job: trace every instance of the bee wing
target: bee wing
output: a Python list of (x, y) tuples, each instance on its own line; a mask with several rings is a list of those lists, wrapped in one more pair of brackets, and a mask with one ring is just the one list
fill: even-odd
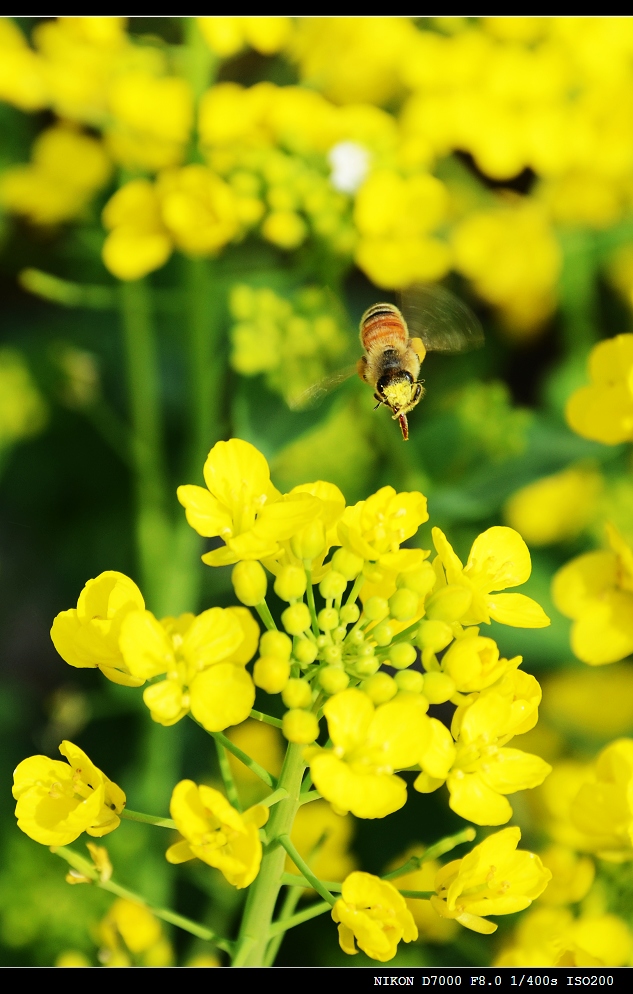
[(464, 352), (482, 347), (484, 343), (484, 334), (479, 320), (466, 304), (442, 286), (431, 284), (415, 284), (400, 293), (400, 306), (412, 336), (421, 338), (427, 350), (449, 353)]
[(316, 406), (326, 395), (339, 386), (357, 372), (357, 363), (344, 368), (335, 373), (328, 376), (296, 396), (289, 399), (288, 404), (291, 410), (302, 410)]

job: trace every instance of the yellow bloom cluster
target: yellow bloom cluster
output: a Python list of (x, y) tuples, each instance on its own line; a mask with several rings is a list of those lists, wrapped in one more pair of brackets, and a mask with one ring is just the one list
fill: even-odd
[(67, 759), (66, 763), (39, 755), (23, 760), (14, 771), (13, 795), (17, 800), (15, 812), (19, 828), (36, 841), (45, 845), (63, 846), (75, 840), (84, 831), (95, 837), (102, 837), (117, 828), (120, 823), (119, 815), (126, 804), (125, 793), (96, 767), (84, 752), (72, 743), (64, 740), (58, 750)]
[(343, 883), (341, 895), (332, 909), (332, 919), (338, 923), (339, 941), (344, 952), (353, 955), (357, 953), (355, 942), (371, 958), (383, 962), (392, 959), (400, 941), (411, 942), (418, 937), (417, 927), (403, 897), (391, 883), (368, 873), (357, 871), (349, 875)]
[(601, 342), (592, 349), (589, 361), (589, 372), (591, 384), (576, 391), (569, 398), (566, 409), (566, 417), (571, 428), (581, 436), (611, 445), (626, 441), (633, 441), (633, 334), (623, 334)]
[[(202, 557), (210, 566), (236, 562), (232, 580), (239, 600), (262, 613), (268, 581), (261, 562), (275, 575), (274, 592), (289, 604), (281, 618), (288, 635), (270, 630), (262, 636), (253, 674), (255, 684), (271, 694), (281, 693), (287, 708), (282, 730), (289, 741), (311, 745), (320, 730), (315, 714), (319, 693), (329, 697), (323, 708), (332, 744), (325, 748), (310, 746), (306, 754), (316, 788), (339, 811), (365, 818), (383, 817), (405, 805), (407, 788), (396, 770), (418, 766), (422, 771), (414, 786), (427, 793), (447, 781), (454, 811), (480, 824), (503, 824), (513, 812), (504, 795), (540, 784), (551, 768), (541, 758), (506, 747), (508, 740), (534, 726), (541, 694), (537, 680), (517, 670), (521, 659), (501, 660), (495, 641), (479, 636), (478, 624), (495, 621), (520, 627), (543, 627), (550, 622), (537, 603), (523, 594), (501, 592), (527, 581), (531, 569), (528, 549), (517, 533), (504, 527), (491, 528), (476, 540), (464, 567), (440, 530), (433, 530), (438, 557), (430, 564), (427, 551), (400, 547), (428, 517), (425, 498), (419, 492), (397, 494), (390, 486), (349, 508), (337, 488), (322, 482), (301, 486), (283, 496), (271, 486), (267, 462), (253, 446), (235, 439), (212, 448), (204, 469), (208, 489), (185, 485), (177, 491), (190, 523), (201, 535), (222, 537), (226, 545)], [(451, 732), (437, 720), (427, 717), (428, 704), (451, 700), (459, 705)], [(313, 589), (317, 581), (325, 605), (317, 614)], [(412, 669), (419, 646), (426, 674)], [(355, 585), (344, 604), (345, 592), (350, 581)], [(330, 560), (325, 561), (330, 548), (338, 546)], [(355, 601), (361, 591), (362, 610)], [(392, 677), (382, 665), (396, 671)]]
[(341, 326), (340, 316), (335, 312), (326, 293), (316, 287), (305, 287), (287, 300), (267, 288), (255, 289), (244, 283), (232, 287), (229, 304), (234, 323), (230, 331), (232, 344), (231, 365), (241, 375), (250, 377), (264, 372), (267, 386), (289, 401), (317, 382), (338, 365), (348, 346), (348, 340)]
[(512, 943), (500, 953), (493, 965), (501, 967), (524, 966), (571, 966), (586, 967), (623, 966), (630, 965), (630, 957), (633, 946), (633, 937), (627, 923), (618, 916), (610, 913), (594, 914), (586, 913), (576, 918), (568, 908), (548, 908), (540, 907), (533, 910), (524, 918), (514, 934)]
[(106, 967), (128, 967), (134, 964), (150, 967), (173, 966), (173, 951), (169, 942), (163, 934), (160, 923), (147, 907), (124, 898), (118, 898), (98, 925), (96, 931), (96, 937), (100, 943), (99, 959)]
[(245, 667), (257, 648), (259, 627), (248, 610), (238, 607), (209, 609), (196, 618), (191, 613), (158, 621), (145, 607), (141, 593), (132, 580), (120, 573), (109, 571), (88, 582), (81, 593), (77, 608), (59, 614), (54, 621), (50, 635), (57, 650), (68, 664), (81, 668), (98, 668), (113, 682), (134, 687), (153, 681), (144, 692), (144, 700), (154, 720), (164, 725), (174, 724), (189, 712), (209, 731), (217, 731), (246, 720), (254, 701), (255, 691), (252, 680)]

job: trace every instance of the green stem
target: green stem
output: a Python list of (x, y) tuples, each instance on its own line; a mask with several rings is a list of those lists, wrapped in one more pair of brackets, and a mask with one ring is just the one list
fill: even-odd
[(476, 835), (475, 829), (470, 826), (453, 835), (444, 838), (428, 848), (421, 856), (412, 856), (400, 867), (384, 875), (382, 879), (389, 881), (419, 869), (423, 864), (440, 856), (450, 851), (457, 846), (466, 842), (473, 841)]
[(325, 885), (313, 874), (308, 865), (303, 859), (291, 841), (288, 835), (284, 834), (279, 836), (279, 841), (297, 867), (313, 889), (325, 900), (330, 902), (333, 907), (336, 901)]
[(239, 812), (243, 810), (230, 766), (225, 746), (216, 738), (215, 742), (219, 766), (227, 797), (233, 807)]
[(285, 932), (285, 931), (322, 914), (327, 911), (331, 910), (331, 905), (325, 901), (314, 905), (302, 911), (287, 919), (278, 921), (274, 923), (270, 926), (269, 933), (270, 938)]
[(322, 795), (316, 790), (312, 791), (302, 791), (299, 802), (301, 806), (316, 800), (321, 799)]
[[(290, 885), (281, 908), (279, 920), (283, 921), (292, 917), (303, 890), (303, 888)], [(264, 965), (269, 966), (273, 965), (285, 934), (281, 932), (270, 941), (266, 954)], [(288, 876), (284, 873), (284, 877)]]
[(121, 813), (120, 817), (128, 820), (170, 829), (176, 829), (176, 824), (172, 819), (159, 817), (139, 812), (124, 808)]
[(314, 636), (318, 637), (320, 633), (317, 618), (313, 584), (312, 583), (312, 573), (309, 559), (304, 561), (304, 568), (306, 573), (307, 583), (307, 600), (311, 617), (312, 629)]
[(61, 847), (51, 846), (51, 851), (65, 860), (68, 864), (93, 881), (99, 888), (131, 901), (149, 908), (156, 917), (175, 925), (199, 938), (210, 942), (227, 952), (231, 952), (233, 944), (227, 940), (216, 935), (212, 930), (168, 909), (158, 907), (138, 894), (118, 884), (112, 880), (102, 880), (96, 868), (89, 860), (67, 847)]
[(356, 578), (353, 586), (349, 596), (346, 602), (346, 606), (349, 605), (354, 604), (358, 597), (359, 592), (365, 581), (365, 578), (362, 573)]
[(267, 715), (257, 710), (251, 709), (250, 713), (250, 717), (258, 721), (263, 722), (278, 728), (282, 727), (283, 723), (280, 719)]
[(257, 612), (264, 624), (267, 630), (277, 630), (276, 624), (264, 598), (261, 603), (254, 606)]
[(119, 291), (126, 349), (129, 396), (132, 427), (132, 453), (135, 475), (137, 510), (137, 543), (143, 590), (148, 606), (159, 616), (168, 613), (169, 607), (163, 603), (165, 575), (169, 568), (170, 552), (170, 524), (167, 512), (166, 479), (163, 461), (163, 443), (160, 404), (160, 389), (158, 357), (152, 318), (149, 286), (143, 281), (121, 283)]
[(232, 742), (227, 736), (220, 732), (210, 732), (213, 738), (234, 755), (268, 786), (275, 790), (279, 786), (283, 786), (280, 780), (279, 785), (276, 779), (272, 775), (246, 753)]
[[(287, 750), (278, 785), (288, 792), (288, 798), (275, 805), (266, 829), (269, 842), (266, 847), (258, 876), (250, 887), (236, 948), (235, 962), (250, 966), (259, 966), (264, 963), (270, 935), (269, 930), (281, 885), (281, 881), (286, 859), (286, 852), (280, 838), (289, 834), (298, 808), (301, 783), (305, 766), (303, 759), (303, 746), (291, 744)], [(246, 945), (250, 946), (247, 952), (243, 951)]]
[(258, 803), (267, 807), (271, 807), (281, 801), (288, 797), (288, 792), (283, 788), (279, 788), (267, 797), (258, 802)]

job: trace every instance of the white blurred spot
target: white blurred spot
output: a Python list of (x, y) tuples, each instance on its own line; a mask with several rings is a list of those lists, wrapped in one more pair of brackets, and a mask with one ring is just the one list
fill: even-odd
[(360, 186), (364, 180), (369, 169), (370, 155), (366, 148), (352, 141), (343, 141), (332, 147), (328, 154), (328, 161), (332, 169), (330, 180), (335, 189), (347, 193), (354, 193)]

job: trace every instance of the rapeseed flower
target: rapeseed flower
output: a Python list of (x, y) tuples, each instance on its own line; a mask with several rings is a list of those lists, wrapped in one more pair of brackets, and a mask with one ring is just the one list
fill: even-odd
[(233, 56), (247, 45), (264, 55), (271, 55), (280, 51), (287, 42), (292, 33), (293, 27), (291, 19), (287, 17), (269, 16), (216, 16), (214, 17), (200, 17), (196, 20), (202, 35), (212, 51), (221, 58)]
[[(406, 897), (405, 902), (417, 926), (420, 942), (449, 943), (455, 938), (459, 928), (454, 920), (441, 917), (436, 912), (428, 899), (411, 898)], [(398, 877), (394, 886), (401, 890), (433, 891), (435, 878), (441, 866), (434, 860), (426, 860), (419, 868)], [(418, 846), (413, 846), (388, 868), (393, 869), (402, 865), (412, 856), (422, 856), (425, 848)]]
[(160, 923), (148, 908), (142, 904), (122, 898), (118, 898), (96, 928), (96, 936), (102, 945), (99, 955), (100, 962), (109, 967), (132, 965), (128, 952), (139, 958), (143, 966), (173, 966), (173, 952), (170, 944), (164, 937)]
[(244, 668), (256, 651), (260, 629), (247, 609), (238, 607), (224, 609), (215, 607), (196, 617), (188, 614), (158, 622), (149, 611), (130, 612), (122, 624), (119, 639), (121, 653), (132, 675), (143, 681), (164, 675), (166, 679), (151, 684), (144, 692), (143, 698), (154, 720), (163, 725), (173, 725), (189, 712), (209, 731), (219, 731), (231, 725), (239, 724), (247, 718), (256, 696), (251, 676)]
[(633, 858), (633, 739), (624, 738), (615, 741), (600, 752), (585, 782), (581, 784), (569, 808), (572, 823), (586, 838), (590, 850), (598, 853), (601, 858), (617, 861)]
[(571, 634), (571, 646), (576, 656), (588, 665), (602, 665), (618, 661), (633, 652), (633, 550), (613, 526), (607, 524), (606, 531), (611, 549), (586, 553), (570, 561), (555, 574), (552, 585), (554, 603), (562, 614), (573, 619)]
[(8, 17), (3, 17), (0, 23), (0, 99), (14, 105), (26, 112), (41, 110), (48, 104), (49, 93), (42, 60), (30, 49), (22, 32)]
[(101, 837), (113, 831), (120, 823), (119, 816), (127, 801), (124, 792), (95, 766), (84, 752), (72, 743), (64, 739), (58, 750), (67, 759), (66, 763), (43, 756), (34, 756), (20, 762), (14, 772), (13, 795), (17, 801), (15, 812), (19, 828), (34, 840), (48, 846), (63, 846), (75, 841), (83, 831), (94, 837)]
[(332, 910), (332, 918), (338, 924), (339, 942), (344, 952), (353, 955), (357, 953), (355, 940), (362, 951), (371, 958), (384, 962), (392, 959), (401, 940), (407, 942), (414, 941), (418, 935), (417, 927), (404, 899), (391, 883), (368, 873), (355, 871), (344, 880), (341, 893)]
[(528, 580), (531, 572), (530, 554), (521, 536), (513, 529), (496, 525), (479, 535), (473, 544), (465, 568), (439, 528), (433, 528), (433, 540), (448, 584), (464, 588), (470, 592), (471, 599), (459, 621), (465, 625), (475, 625), (492, 620), (515, 627), (538, 628), (549, 626), (550, 620), (537, 602), (522, 594), (508, 594), (496, 592), (522, 584)]
[(514, 493), (505, 504), (504, 517), (508, 525), (518, 532), (529, 545), (537, 546), (546, 545), (575, 538), (596, 518), (604, 486), (603, 478), (598, 470), (587, 466), (578, 466), (569, 468), (551, 476), (542, 478), (527, 485)]
[(281, 551), (280, 542), (289, 538), (319, 515), (320, 500), (306, 493), (294, 493), (283, 497), (271, 483), (269, 467), (263, 455), (251, 444), (238, 439), (232, 439), (227, 442), (218, 442), (211, 450), (203, 468), (207, 491), (198, 486), (188, 485), (178, 487), (178, 499), (186, 509), (188, 523), (200, 534), (206, 537), (218, 536), (224, 539), (225, 546), (202, 557), (209, 566), (230, 565), (241, 560), (264, 559)]
[(175, 843), (167, 850), (166, 857), (170, 863), (179, 863), (198, 858), (221, 871), (229, 883), (239, 889), (246, 887), (257, 877), (262, 857), (262, 848), (258, 830), (268, 821), (269, 809), (262, 805), (255, 805), (241, 815), (218, 790), (204, 785), (199, 786), (190, 780), (183, 780), (174, 788), (170, 805), (170, 812), (183, 839)]
[(520, 828), (511, 827), (489, 836), (462, 859), (451, 862), (440, 869), (435, 880), (437, 895), (431, 897), (432, 907), (443, 917), (455, 919), (467, 928), (486, 934), (494, 932), (497, 926), (487, 920), (487, 916), (515, 913), (528, 907), (545, 889), (551, 877), (550, 871), (545, 868), (537, 855), (516, 848), (521, 837)]
[(627, 441), (633, 441), (633, 334), (622, 334), (594, 345), (589, 358), (589, 373), (591, 384), (576, 390), (568, 400), (566, 408), (566, 418), (572, 429), (584, 437), (612, 445)]
[(145, 682), (146, 677), (133, 675), (126, 664), (120, 649), (119, 640), (123, 620), (130, 612), (144, 611), (145, 605), (141, 592), (134, 582), (123, 574), (116, 571), (107, 571), (86, 583), (79, 597), (77, 608), (62, 612), (55, 617), (51, 631), (51, 638), (59, 654), (69, 665), (79, 668), (99, 668), (106, 677), (116, 683), (136, 687)]
[(419, 695), (406, 695), (375, 708), (369, 696), (358, 689), (349, 689), (336, 694), (325, 704), (324, 711), (333, 748), (310, 747), (306, 753), (315, 786), (338, 812), (350, 812), (360, 818), (384, 817), (406, 804), (406, 783), (393, 771), (415, 765), (430, 737), (430, 721), (426, 716), (427, 702)]
[[(335, 881), (341, 881), (356, 868), (357, 861), (349, 850), (354, 828), (353, 820), (349, 815), (343, 816), (333, 811), (331, 806), (325, 801), (317, 801), (307, 805), (301, 806), (296, 815), (291, 834), (291, 840), (299, 853), (308, 863), (312, 871), (318, 878)], [(288, 856), (286, 862), (286, 871), (293, 873), (299, 872)]]
[(397, 493), (393, 487), (386, 485), (366, 500), (346, 508), (338, 527), (340, 543), (346, 549), (366, 561), (384, 565), (391, 572), (397, 573), (400, 562), (408, 564), (408, 550), (400, 551), (400, 545), (415, 534), (420, 525), (428, 520), (427, 500), (420, 492)]
[(113, 158), (127, 168), (139, 168), (154, 171), (178, 165), (183, 159), (193, 123), (193, 95), (186, 80), (176, 76), (158, 76), (153, 72), (139, 68), (116, 76), (113, 80), (108, 93), (109, 109), (113, 120), (106, 132), (106, 143)]
[(532, 909), (522, 920), (514, 934), (512, 943), (503, 950), (494, 962), (494, 966), (582, 966), (586, 967), (623, 966), (628, 964), (632, 946), (632, 938), (630, 930), (623, 919), (613, 914), (583, 914), (576, 920), (568, 908), (538, 908)]

